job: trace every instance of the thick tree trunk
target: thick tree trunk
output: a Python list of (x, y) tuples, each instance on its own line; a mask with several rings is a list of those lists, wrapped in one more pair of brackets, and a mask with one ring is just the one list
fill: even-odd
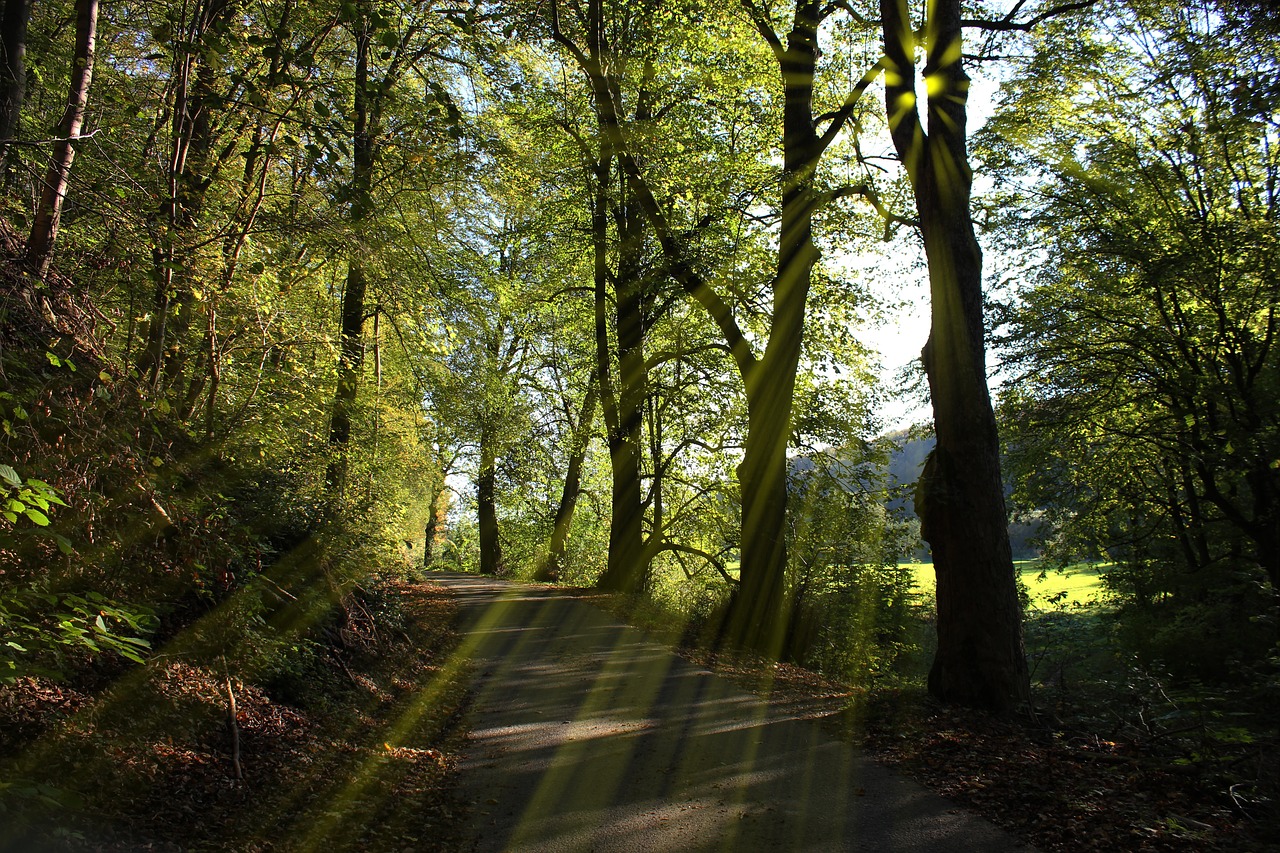
[[(328, 439), (331, 457), (326, 473), (326, 490), (332, 495), (340, 496), (345, 488), (353, 413), (358, 394), (364, 355), (363, 333), (368, 276), (358, 248), (353, 246), (343, 293), (340, 322), (340, 358)], [(368, 69), (369, 53), (373, 34), (368, 9), (362, 6), (356, 26), (352, 148), (353, 170), (348, 220), (354, 231), (358, 231), (372, 211), (372, 192), (375, 155), (371, 99), (374, 95)]]
[(76, 47), (73, 56), (66, 110), (58, 126), (59, 140), (55, 144), (49, 167), (44, 180), (27, 248), (26, 267), (38, 280), (44, 280), (51, 263), (72, 163), (75, 155), (74, 142), (82, 128), (93, 71), (99, 0), (76, 0)]
[(928, 135), (920, 125), (915, 95), (914, 36), (904, 0), (880, 0), (886, 52), (886, 101), (893, 140), (912, 182), (929, 268), (932, 329), (922, 355), (931, 393), (937, 443), (919, 479), (916, 502), (923, 537), (931, 544), (937, 580), (938, 650), (929, 675), (929, 691), (943, 701), (1001, 711), (1009, 710), (1028, 696), (1029, 685), (1000, 469), (998, 436), (986, 380), (982, 293), (982, 259), (969, 208), (972, 177), (967, 154), (965, 101), (969, 84), (961, 60), (960, 0), (939, 0), (931, 5), (925, 28), (927, 51), (925, 78), (930, 81)]
[(581, 471), (585, 462), (591, 427), (594, 421), (598, 397), (597, 384), (594, 380), (589, 384), (578, 420), (574, 427), (561, 497), (554, 518), (547, 556), (535, 573), (534, 580), (551, 581), (558, 580), (564, 565), (569, 535), (577, 502), (581, 492)]
[(783, 143), (784, 172), (777, 272), (775, 277), (773, 313), (767, 349), (752, 372), (744, 376), (748, 401), (749, 427), (739, 477), (743, 494), (740, 585), (730, 605), (727, 634), (732, 642), (774, 658), (780, 656), (787, 633), (787, 619), (792, 610), (787, 600), (787, 549), (785, 535), (787, 509), (787, 448), (790, 436), (796, 378), (802, 347), (807, 299), (819, 253), (813, 241), (813, 217), (817, 207), (813, 186), (814, 174), (822, 152), (812, 112), (820, 8), (817, 3), (797, 2), (793, 26), (778, 61), (784, 88)]

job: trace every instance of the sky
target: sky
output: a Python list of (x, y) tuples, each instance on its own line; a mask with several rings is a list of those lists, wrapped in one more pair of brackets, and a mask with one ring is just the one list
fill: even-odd
[[(881, 323), (865, 325), (859, 332), (859, 339), (880, 353), (882, 361), (879, 375), (887, 389), (896, 390), (903, 387), (903, 368), (910, 364), (918, 366), (920, 353), (928, 337), (930, 324), (927, 271), (919, 261), (918, 241), (903, 230), (891, 243), (883, 245), (882, 254), (861, 260), (846, 259), (850, 269), (863, 278), (872, 293), (885, 303), (886, 315)], [(881, 410), (885, 431), (892, 431), (931, 420), (931, 411), (920, 392), (901, 399), (886, 399)], [(970, 69), (973, 78), (968, 103), (968, 131), (971, 135), (985, 124), (993, 112), (999, 85), (998, 80), (982, 76), (976, 69)], [(981, 175), (975, 177), (975, 194), (982, 192)]]

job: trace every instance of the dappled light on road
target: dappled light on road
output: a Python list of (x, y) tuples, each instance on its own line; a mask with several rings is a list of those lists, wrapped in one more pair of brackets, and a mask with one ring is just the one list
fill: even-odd
[(474, 804), (472, 826), (478, 851), (857, 850), (944, 851), (1025, 849), (992, 826), (962, 813), (942, 800), (876, 766), (817, 725), (748, 694), (713, 673), (682, 661), (635, 629), (561, 591), (443, 572), (432, 576), (459, 596), (465, 639), (459, 651), (475, 665), (471, 744), (462, 762), (464, 793)]

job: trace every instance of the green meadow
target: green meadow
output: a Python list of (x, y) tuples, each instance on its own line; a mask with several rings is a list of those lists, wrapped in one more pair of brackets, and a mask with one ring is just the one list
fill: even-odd
[[(1045, 566), (1038, 560), (1014, 561), (1022, 583), (1029, 591), (1032, 607), (1043, 608), (1059, 603), (1067, 605), (1084, 604), (1098, 601), (1103, 593), (1101, 572), (1106, 563), (1086, 563), (1074, 564), (1063, 569)], [(911, 570), (916, 588), (920, 593), (932, 595), (936, 583), (932, 562), (913, 562), (899, 564)]]

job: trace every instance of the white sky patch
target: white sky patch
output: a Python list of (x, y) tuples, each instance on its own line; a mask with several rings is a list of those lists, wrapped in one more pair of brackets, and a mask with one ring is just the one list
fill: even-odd
[[(880, 408), (885, 430), (890, 431), (929, 421), (932, 415), (922, 392), (922, 385), (914, 381), (921, 371), (919, 359), (930, 330), (930, 310), (928, 281), (918, 237), (903, 231), (878, 252), (837, 259), (836, 264), (867, 282), (869, 289), (882, 301), (885, 313), (881, 322), (869, 322), (859, 330), (859, 338), (881, 354), (880, 379), (890, 392)], [(971, 137), (992, 116), (1000, 81), (970, 68), (973, 74), (968, 105), (968, 131)], [(975, 196), (989, 188), (980, 175), (975, 175)], [(907, 382), (908, 368), (912, 368), (913, 379)], [(988, 257), (985, 264), (989, 272), (991, 261)]]

